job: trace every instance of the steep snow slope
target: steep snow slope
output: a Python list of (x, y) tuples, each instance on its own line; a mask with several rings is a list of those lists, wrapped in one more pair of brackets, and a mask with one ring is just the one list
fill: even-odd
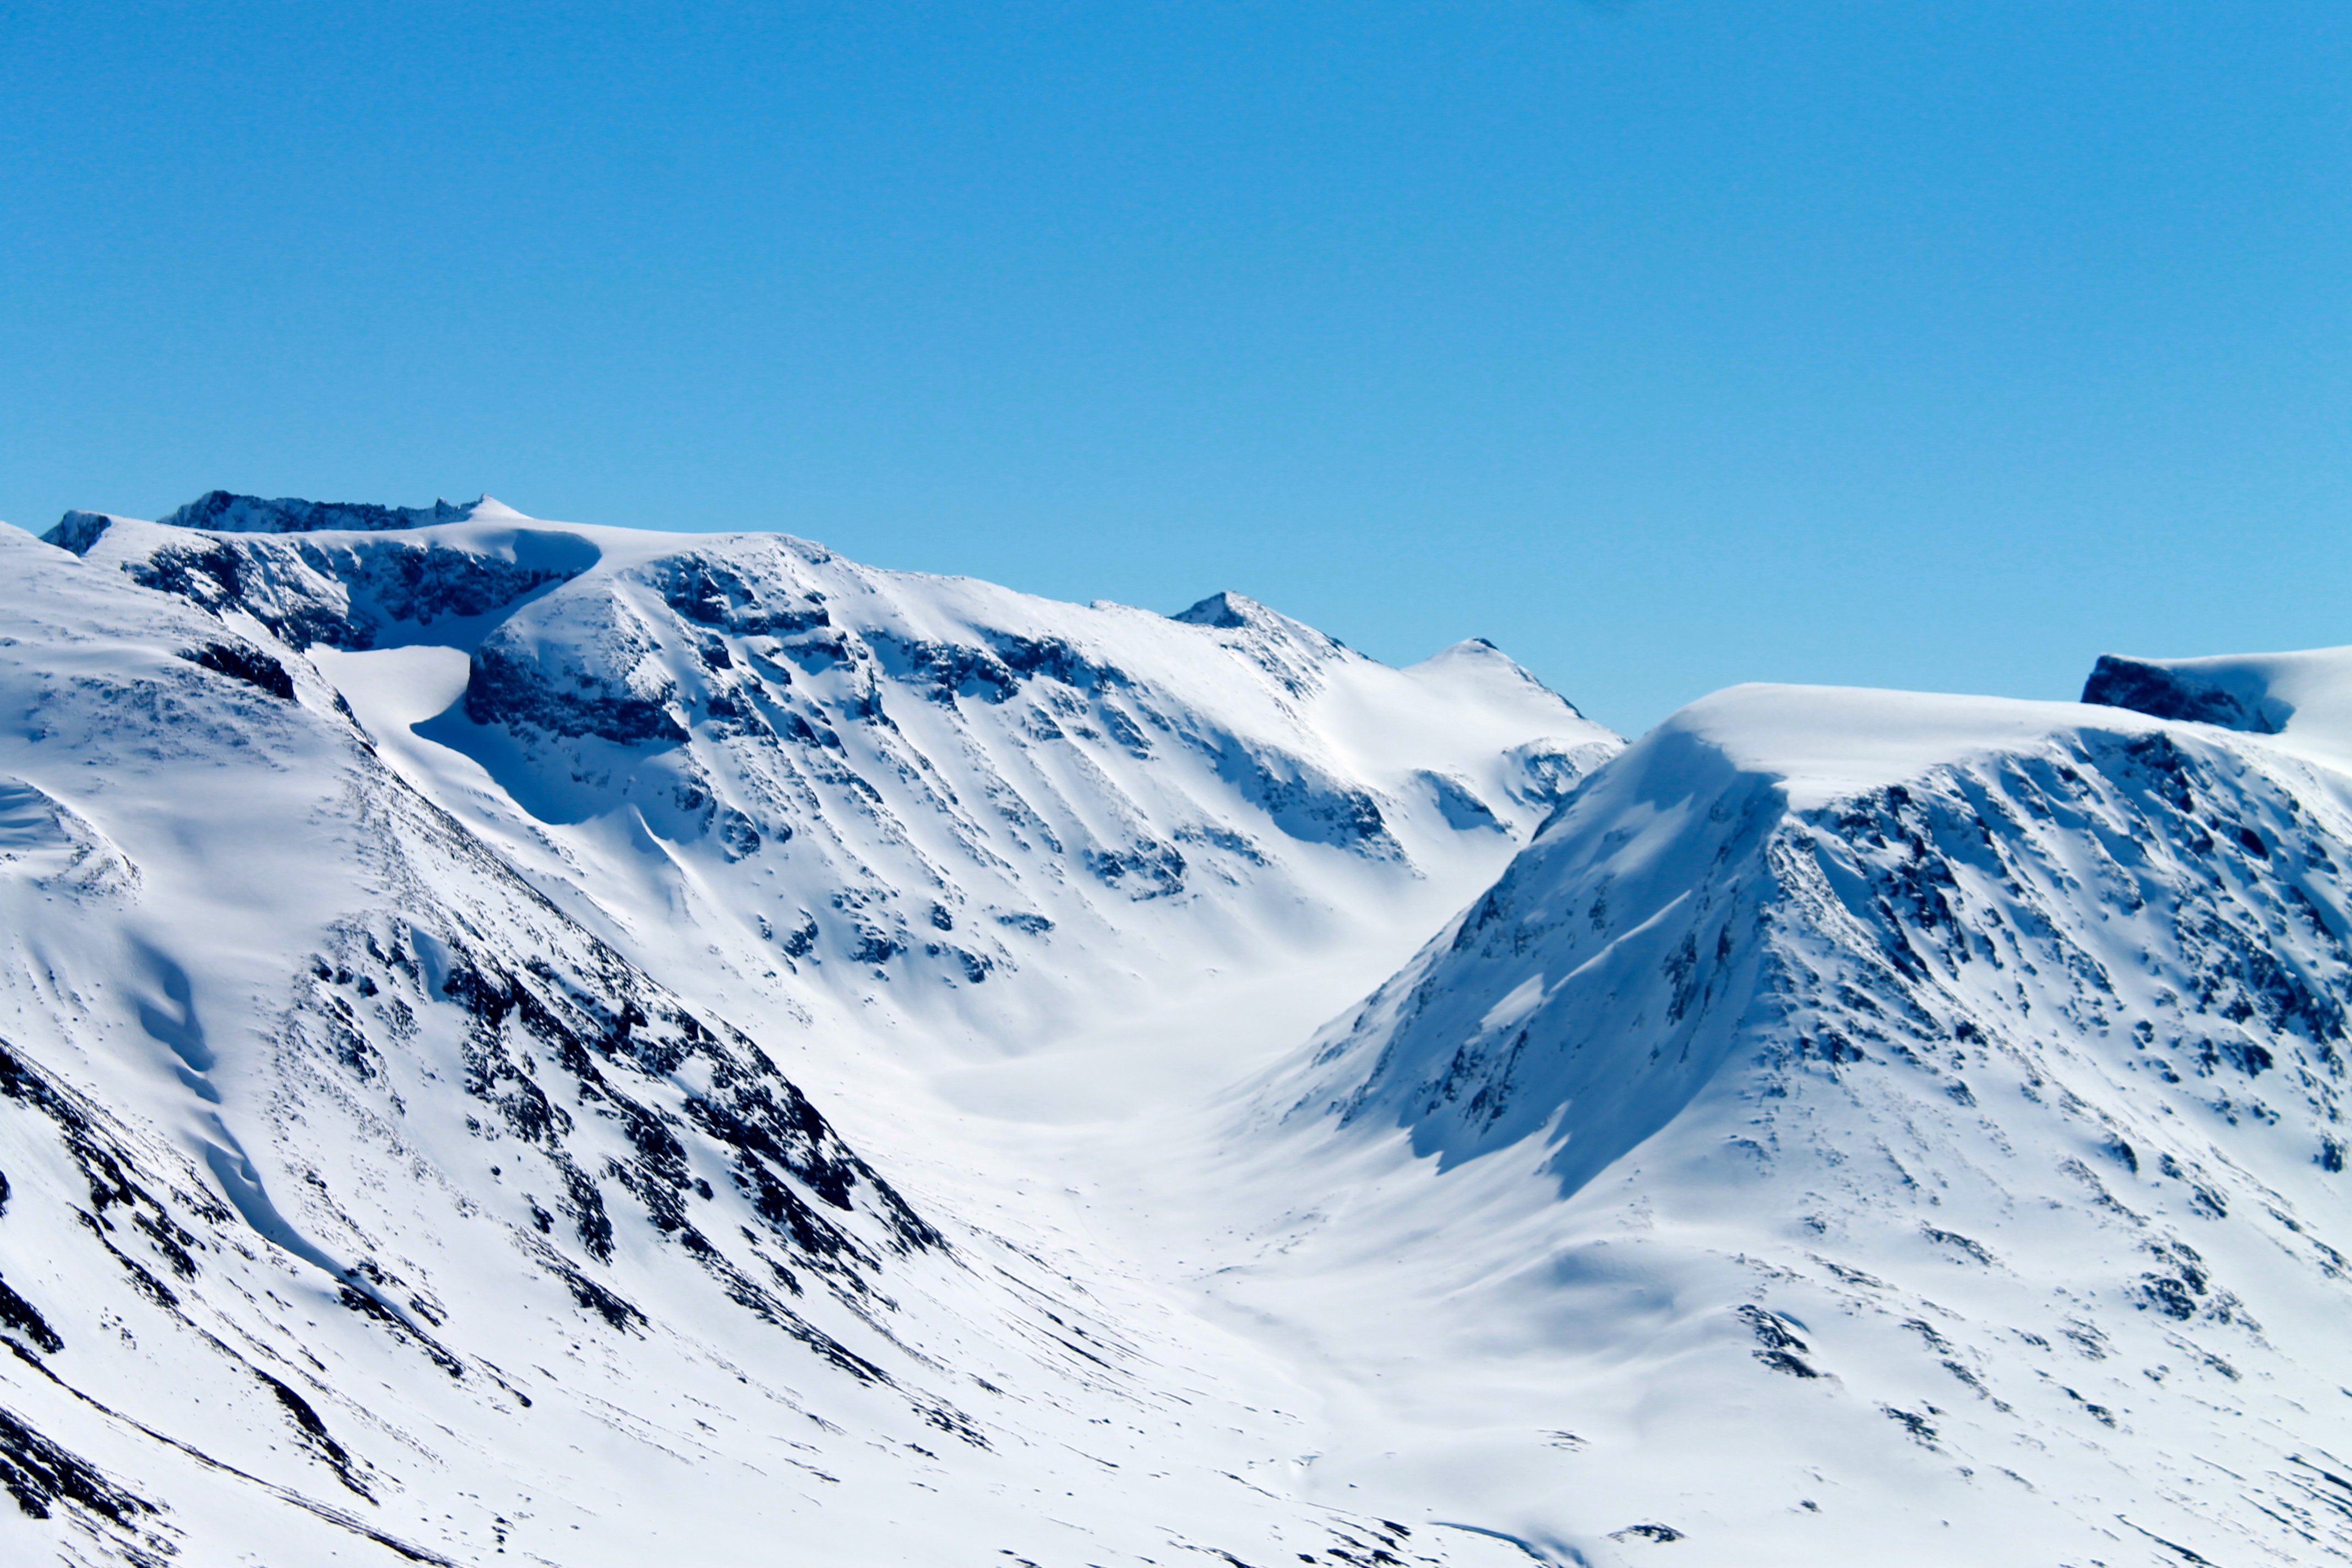
[[(1491, 890), (1266, 1086), (1234, 1160), (1263, 1191), (1254, 1258), (1204, 1279), (1208, 1297), (1320, 1371), (1328, 1397), (1359, 1401), (1358, 1438), (1318, 1467), (1335, 1480), (1381, 1485), (1521, 1538), (1546, 1562), (1636, 1563), (1671, 1541), (1678, 1562), (2196, 1563), (2338, 1561), (2352, 1542), (2352, 1355), (2346, 1352), (2345, 1010), (2352, 996), (2352, 780), (2322, 760), (2352, 756), (2337, 693), (2352, 689), (2352, 651), (2159, 666), (2103, 660), (2089, 694), (2158, 710), (1780, 687), (1739, 687), (1689, 707), (1591, 777)], [(2225, 692), (2237, 730), (2179, 719), (2181, 692)]]
[[(1296, 974), (1273, 1019), (1334, 1005), (1427, 908), (1459, 902), (1612, 740), (1482, 646), (1391, 672), (1234, 596), (1172, 620), (860, 569), (796, 541), (668, 539), (535, 523), (485, 501), (449, 524), (328, 534), (263, 503), (214, 507), (215, 533), (75, 513), (44, 543), (1, 530), (0, 874), (9, 945), (0, 970), (0, 1476), (20, 1505), (0, 1523), (11, 1557), (220, 1560), (761, 1561), (782, 1538), (807, 1562), (1167, 1561), (1171, 1552), (1380, 1552), (1477, 1563), (1507, 1548), (1394, 1529), (1370, 1495), (1321, 1508), (1246, 1479), (1297, 1452), (1314, 1418), (1277, 1361), (1173, 1308), (1155, 1280), (981, 1201), (946, 1103), (904, 1104), (923, 1052), (949, 1069), (1041, 1036), (1102, 1052), (1127, 1006)], [(868, 1163), (778, 1067), (814, 1067), (897, 1142)], [(1003, 1205), (1019, 1162), (982, 1176)]]

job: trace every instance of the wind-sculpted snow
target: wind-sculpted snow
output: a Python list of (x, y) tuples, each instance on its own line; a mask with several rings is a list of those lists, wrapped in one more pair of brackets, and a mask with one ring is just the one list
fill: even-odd
[[(1292, 1126), (1397, 1127), (1444, 1174), (1416, 1205), (1488, 1163), (1538, 1171), (1553, 1194), (1538, 1265), (1506, 1262), (1481, 1235), (1445, 1279), (1485, 1277), (1479, 1333), (1489, 1345), (1643, 1283), (1673, 1307), (1585, 1323), (1538, 1381), (1587, 1390), (1576, 1470), (1629, 1514), (1650, 1509), (1711, 1562), (1841, 1559), (1924, 1495), (1950, 1529), (1905, 1546), (1909, 1561), (2322, 1561), (2352, 1549), (2352, 1495), (2335, 1480), (2352, 1439), (2338, 1327), (2347, 1308), (2347, 1006), (2352, 1006), (2352, 784), (2263, 740), (2105, 709), (1757, 687), (1697, 703), (1593, 775), (1506, 874), (1392, 982), (1333, 1026), (1278, 1093)], [(1643, 1373), (1650, 1409), (1713, 1399), (1714, 1425), (1617, 1422), (1606, 1366), (1652, 1355), (1663, 1333), (1691, 1361)], [(1776, 1450), (1709, 1498), (1656, 1481), (1746, 1443)], [(1536, 1508), (1530, 1533), (1605, 1562), (1630, 1541)], [(1265, 1271), (1297, 1284), (1347, 1232), (1339, 1226)]]
[(136, 873), (105, 836), (71, 806), (24, 780), (0, 778), (0, 878), (29, 879), (70, 892), (76, 899), (99, 897), (136, 885)]

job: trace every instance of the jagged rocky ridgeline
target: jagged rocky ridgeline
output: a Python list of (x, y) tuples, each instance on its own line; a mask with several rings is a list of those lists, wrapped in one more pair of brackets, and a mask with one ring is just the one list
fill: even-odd
[(487, 502), (427, 514), (212, 497), (164, 524), (74, 513), (43, 544), (7, 530), (0, 698), (27, 719), (0, 744), (0, 891), (10, 943), (0, 973), (0, 1208), (1, 1478), (16, 1501), (0, 1538), (95, 1560), (383, 1553), (416, 1561), (643, 1562), (681, 1538), (715, 1561), (748, 1557), (787, 1530), (819, 1560), (928, 1559), (983, 1531), (1024, 1557), (1041, 1529), (1079, 1531), (1093, 1560), (1391, 1548), (1433, 1563), (1481, 1554), (1229, 1479), (1287, 1441), (1290, 1417), (1248, 1407), (1163, 1307), (1112, 1312), (1086, 1258), (1046, 1259), (886, 1180), (779, 1067), (792, 1052), (841, 1064), (884, 1047), (881, 1026), (835, 1039), (843, 990), (872, 1018), (985, 990), (1036, 1015), (1063, 994), (1131, 984), (1139, 952), (1282, 909), (1344, 934), (1352, 913), (1332, 890), (1456, 900), (1618, 742), (1482, 644), (1394, 672), (1233, 595), (1182, 618), (1047, 605), (980, 584), (870, 572), (796, 540), (681, 540), (535, 522)]

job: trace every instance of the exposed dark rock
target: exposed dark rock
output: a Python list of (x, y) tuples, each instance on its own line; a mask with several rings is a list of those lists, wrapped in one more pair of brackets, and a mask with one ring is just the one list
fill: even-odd
[(927, 943), (924, 949), (926, 956), (936, 958), (946, 957), (958, 965), (967, 982), (976, 984), (983, 982), (993, 966), (991, 960), (952, 943)]
[(414, 1343), (455, 1381), (465, 1377), (464, 1363), (393, 1307), (375, 1292), (347, 1282), (338, 1290), (339, 1300), (346, 1309), (373, 1320), (386, 1329), (395, 1341)]
[[(1905, 1410), (1890, 1405), (1881, 1405), (1881, 1412), (1902, 1426), (1910, 1436), (1924, 1446), (1934, 1447), (1937, 1432), (1926, 1415)], [(1929, 1406), (1929, 1414), (1937, 1414)]]
[(2100, 656), (2080, 698), (2084, 703), (2118, 707), (2161, 719), (2211, 723), (2228, 729), (2256, 733), (2276, 733), (2286, 716), (2275, 710), (2284, 708), (2273, 698), (2252, 702), (2185, 671), (2110, 656)]
[(1981, 1244), (1957, 1233), (1932, 1226), (1922, 1226), (1922, 1233), (1928, 1240), (1951, 1247), (1981, 1265), (1988, 1267), (1995, 1266), (1996, 1260), (1992, 1254)]
[(268, 1372), (255, 1369), (255, 1375), (273, 1392), (304, 1441), (332, 1469), (346, 1488), (370, 1503), (375, 1500), (373, 1494), (353, 1472), (353, 1463), (348, 1451), (333, 1438), (313, 1407), (292, 1387)]
[(830, 616), (821, 595), (812, 592), (783, 599), (772, 597), (764, 587), (717, 557), (692, 552), (662, 560), (647, 569), (665, 603), (693, 622), (740, 636), (789, 636), (831, 626)]
[(813, 950), (819, 934), (818, 925), (814, 916), (803, 911), (803, 918), (800, 923), (779, 938), (779, 945), (787, 955), (797, 958), (805, 956)]
[(1118, 888), (1139, 900), (1168, 896), (1183, 891), (1186, 863), (1181, 853), (1170, 845), (1140, 841), (1115, 850), (1086, 850), (1082, 858), (1088, 871), (1108, 885)]
[[(614, 1329), (628, 1331), (644, 1328), (648, 1323), (644, 1311), (591, 1278), (554, 1248), (532, 1243), (532, 1256), (541, 1267), (562, 1281), (581, 1308), (594, 1312)], [(550, 1217), (534, 1205), (532, 1212), (539, 1229), (543, 1233), (551, 1228)]]
[(108, 531), (113, 520), (106, 514), (76, 510), (65, 512), (59, 521), (41, 536), (43, 542), (65, 549), (77, 555), (86, 555)]
[(1054, 930), (1054, 921), (1041, 914), (1022, 912), (999, 913), (994, 918), (998, 924), (1033, 935), (1043, 935)]
[(1423, 770), (1415, 776), (1432, 792), (1440, 812), (1449, 826), (1458, 830), (1485, 829), (1498, 832), (1506, 831), (1503, 823), (1464, 779)]
[(55, 1353), (64, 1349), (64, 1342), (35, 1307), (0, 1279), (0, 1331), (9, 1331), (22, 1335), (43, 1352)]
[(1225, 629), (1239, 629), (1254, 624), (1244, 613), (1244, 605), (1255, 607), (1254, 603), (1228, 591), (1221, 591), (1173, 615), (1171, 618), (1183, 623)]
[(1780, 1314), (1752, 1305), (1744, 1305), (1735, 1310), (1759, 1342), (1755, 1358), (1771, 1369), (1806, 1379), (1818, 1378), (1822, 1374), (1802, 1358), (1811, 1349), (1793, 1330), (1793, 1322)]
[(762, 836), (750, 816), (732, 807), (722, 807), (717, 815), (717, 829), (727, 858), (731, 861), (743, 859), (759, 852), (763, 841)]
[(115, 1484), (94, 1466), (38, 1433), (12, 1413), (0, 1408), (0, 1481), (26, 1516), (38, 1521), (52, 1518), (54, 1506), (60, 1501), (75, 1504), (121, 1528), (131, 1527), (142, 1515), (157, 1514), (157, 1506)]
[(1212, 749), (1220, 773), (1253, 804), (1260, 807), (1286, 836), (1304, 841), (1329, 844), (1373, 859), (1401, 859), (1403, 851), (1391, 834), (1377, 802), (1365, 791), (1345, 784), (1305, 759), (1225, 735)]
[(2142, 1310), (2152, 1307), (2166, 1317), (2184, 1322), (2196, 1315), (2210, 1289), (2210, 1277), (2200, 1254), (2180, 1242), (2157, 1242), (2149, 1247), (2164, 1271), (2143, 1274), (2137, 1293)]
[(647, 742), (681, 745), (688, 739), (686, 730), (668, 710), (667, 695), (658, 700), (614, 690), (595, 679), (583, 676), (568, 689), (551, 682), (538, 661), (526, 651), (493, 637), (478, 647), (472, 656), (464, 700), (465, 715), (476, 724), (530, 727), (563, 736), (594, 735), (626, 745)]
[(480, 503), (457, 505), (438, 500), (430, 508), (393, 508), (372, 503), (320, 502), (293, 498), (268, 500), (215, 489), (157, 521), (171, 526), (241, 533), (303, 533), (326, 531), (373, 531), (408, 529), (467, 521)]
[(283, 701), (294, 700), (294, 686), (290, 676), (277, 658), (243, 644), (215, 643), (182, 653), (181, 657), (201, 667), (250, 685)]

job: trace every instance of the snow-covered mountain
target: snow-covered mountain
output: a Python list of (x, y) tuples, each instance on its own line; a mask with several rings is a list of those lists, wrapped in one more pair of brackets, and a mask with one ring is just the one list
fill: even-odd
[[(1110, 1061), (1129, 1019), (1204, 990), (1296, 1020), (1393, 964), (1423, 925), (1488, 879), (1565, 789), (1618, 743), (1482, 644), (1396, 672), (1233, 595), (1177, 616), (1048, 604), (979, 584), (872, 571), (774, 535), (681, 538), (537, 523), (489, 503), (404, 514), (214, 497), (192, 510), (209, 531), (74, 513), (44, 542), (2, 532), (7, 935), (0, 1060), (1, 1328), (17, 1356), (0, 1398), (12, 1549), (96, 1560), (532, 1559), (567, 1563), (760, 1560), (782, 1538), (806, 1562), (1156, 1561), (1184, 1546), (1259, 1559), (1392, 1533), (1365, 1509), (1311, 1507), (1234, 1478), (1297, 1445), (1278, 1369), (1080, 1248), (1050, 1257), (913, 1100), (1012, 1057)], [(856, 1149), (795, 1080), (805, 1067), (888, 1144)]]
[[(1491, 889), (1268, 1084), (1257, 1136), (1288, 1164), (1348, 1170), (1329, 1201), (1263, 1227), (1265, 1256), (1218, 1280), (1221, 1296), (1284, 1324), (1421, 1433), (1420, 1454), (1352, 1455), (1353, 1475), (1402, 1471), (1559, 1560), (1627, 1561), (1672, 1538), (1708, 1563), (1864, 1561), (1874, 1541), (1913, 1563), (2320, 1563), (2352, 1548), (2352, 1355), (2347, 1355), (2346, 1008), (2352, 996), (2350, 650), (2228, 661), (2100, 661), (2086, 696), (2152, 710), (1786, 687), (1739, 687), (1692, 705), (1591, 777)], [(1328, 1304), (1381, 1285), (1403, 1299), (1370, 1323)], [(1445, 1234), (1400, 1281), (1397, 1237)]]
[[(760, 978), (797, 973), (859, 1008), (965, 1016), (991, 1037), (1064, 1029), (1145, 984), (1181, 984), (1171, 943), (1204, 961), (1309, 950), (1399, 898), (1431, 924), (1493, 871), (1571, 784), (1618, 743), (1486, 644), (1467, 642), (1407, 671), (1390, 670), (1238, 595), (1219, 595), (1174, 617), (1123, 606), (1056, 605), (975, 582), (876, 571), (782, 535), (678, 536), (536, 523), (491, 502), (396, 511), (215, 496), (182, 512), (250, 531), (219, 533), (74, 513), (51, 536), (91, 563), (204, 606), (278, 652), (315, 662), (394, 767), (601, 932), (658, 945), (685, 934), (674, 956)], [(464, 521), (388, 531), (319, 531), (317, 526), (447, 516)]]
[(1230, 593), (1173, 616), (865, 567), (776, 534), (672, 536), (533, 521), (491, 501), (402, 510), (212, 494), (159, 523), (73, 512), (42, 541), (0, 530), (0, 1535), (11, 1560), (1270, 1563), (2321, 1563), (2352, 1552), (2343, 1058), (2352, 988), (2352, 650), (2195, 661), (2099, 659), (2080, 705), (1753, 686), (1709, 697), (1627, 748), (1482, 642), (1392, 670)]

